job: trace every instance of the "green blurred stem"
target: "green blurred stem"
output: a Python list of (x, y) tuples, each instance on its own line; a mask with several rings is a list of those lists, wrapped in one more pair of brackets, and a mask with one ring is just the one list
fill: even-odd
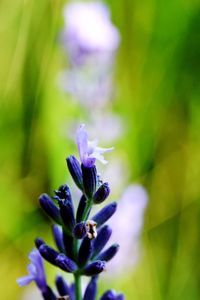
[(76, 274), (74, 275), (75, 279), (75, 300), (82, 300), (81, 289), (81, 276), (80, 274)]

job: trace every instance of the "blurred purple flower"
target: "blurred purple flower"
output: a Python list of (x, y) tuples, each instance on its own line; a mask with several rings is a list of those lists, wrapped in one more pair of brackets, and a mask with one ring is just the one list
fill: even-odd
[(140, 250), (140, 236), (142, 231), (144, 219), (144, 215), (145, 211), (148, 201), (148, 196), (146, 190), (142, 186), (138, 184), (134, 184), (129, 186), (124, 193), (121, 199), (118, 203), (118, 209), (116, 213), (110, 222), (111, 227), (114, 229), (112, 237), (110, 242), (119, 242), (120, 248), (115, 260), (111, 261), (110, 266), (107, 273), (113, 274), (113, 271), (118, 272), (129, 269), (135, 265), (139, 258)]
[(62, 37), (62, 40), (68, 56), (70, 64), (69, 70), (62, 72), (59, 79), (61, 87), (75, 97), (80, 102), (89, 107), (94, 102), (96, 103), (96, 107), (101, 106), (107, 102), (111, 95), (112, 89), (112, 69), (114, 60), (115, 52), (118, 47), (120, 40), (119, 32), (116, 27), (112, 24), (108, 8), (103, 3), (91, 2), (85, 3), (77, 2), (66, 5), (64, 9), (64, 16), (65, 26)]
[(45, 273), (43, 264), (43, 260), (38, 250), (35, 249), (30, 252), (29, 257), (31, 263), (29, 264), (27, 270), (28, 268), (29, 275), (17, 279), (17, 284), (18, 282), (19, 286), (23, 286), (28, 285), (31, 281), (35, 281), (38, 287), (42, 292), (45, 291), (47, 286)]
[(93, 54), (102, 54), (112, 52), (117, 49), (120, 40), (118, 31), (111, 22), (109, 12), (106, 6), (101, 3), (95, 2), (81, 3), (83, 2), (78, 2), (74, 3), (71, 3), (66, 6), (64, 10), (64, 20), (65, 22), (64, 39), (69, 55), (73, 62), (77, 63), (83, 62), (83, 58), (84, 58)]
[(91, 141), (88, 140), (88, 136), (86, 131), (85, 130), (85, 126), (86, 125), (82, 124), (77, 131), (77, 143), (80, 157), (82, 164), (86, 167), (90, 167), (94, 165), (96, 160), (97, 159), (104, 164), (108, 163), (107, 162), (104, 158), (102, 154), (107, 153), (105, 152), (109, 152), (114, 149), (112, 148), (102, 148), (97, 146), (98, 142), (97, 140)]

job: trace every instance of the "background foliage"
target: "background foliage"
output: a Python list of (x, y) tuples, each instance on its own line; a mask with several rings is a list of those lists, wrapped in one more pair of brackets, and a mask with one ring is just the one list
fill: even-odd
[[(200, 6), (199, 1), (171, 0), (167, 1), (153, 0), (111, 0), (107, 2), (112, 14), (114, 23), (118, 26), (122, 36), (122, 42), (118, 54), (115, 76), (116, 92), (115, 101), (110, 103), (110, 109), (118, 113), (125, 119), (126, 133), (115, 147), (118, 152), (122, 149), (127, 157), (132, 181), (140, 182), (146, 186), (150, 196), (150, 201), (146, 214), (143, 237), (144, 255), (134, 271), (112, 282), (104, 282), (102, 287), (111, 286), (126, 293), (127, 299), (146, 300), (196, 300), (200, 298), (199, 270), (200, 180), (200, 84)], [(58, 74), (66, 65), (66, 59), (59, 41), (59, 33), (63, 25), (62, 10), (65, 2), (60, 0), (1, 0), (0, 5), (0, 57), (1, 61), (0, 76), (0, 133), (1, 137), (0, 158), (0, 245), (1, 264), (0, 269), (0, 293), (6, 300), (21, 299), (22, 290), (17, 287), (15, 279), (25, 273), (26, 256), (32, 247), (34, 237), (51, 235), (46, 225), (49, 221), (40, 211), (37, 200), (39, 194), (45, 191), (49, 193), (68, 178), (64, 157), (76, 150), (71, 140), (67, 138), (68, 124), (73, 119), (82, 120), (85, 113), (79, 110), (79, 106), (58, 88)]]

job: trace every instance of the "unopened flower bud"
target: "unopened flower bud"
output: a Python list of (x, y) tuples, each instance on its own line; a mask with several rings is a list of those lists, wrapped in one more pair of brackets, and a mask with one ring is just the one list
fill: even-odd
[(106, 291), (100, 299), (101, 300), (116, 300), (116, 294), (114, 290), (109, 290), (107, 291)]
[(97, 178), (97, 173), (96, 166), (94, 165), (90, 167), (87, 167), (82, 164), (81, 167), (82, 168), (83, 180), (84, 191), (86, 195), (88, 198), (92, 198), (94, 193), (96, 192)]
[(83, 240), (80, 247), (78, 255), (78, 265), (81, 267), (83, 267), (87, 262), (91, 256), (92, 252), (92, 248), (91, 239), (90, 239), (86, 236)]
[(46, 286), (44, 291), (42, 291), (42, 295), (44, 300), (57, 300), (57, 298), (50, 287), (48, 286)]
[(89, 300), (87, 299), (94, 300), (96, 299), (97, 289), (97, 276), (93, 276), (95, 277), (92, 277), (85, 291), (83, 300)]
[(111, 246), (106, 250), (98, 255), (97, 259), (99, 260), (103, 260), (107, 262), (113, 258), (117, 253), (119, 249), (119, 245), (118, 244), (114, 244)]
[(95, 261), (86, 266), (83, 271), (83, 274), (87, 276), (94, 276), (102, 272), (105, 268), (105, 262), (103, 261), (98, 260), (96, 261)]
[(59, 252), (58, 252), (49, 246), (45, 244), (42, 244), (38, 249), (42, 257), (49, 262), (54, 265), (56, 265), (56, 259), (59, 254)]
[(56, 258), (56, 265), (63, 270), (67, 272), (73, 273), (73, 272), (77, 270), (77, 266), (76, 266), (75, 262), (74, 262), (66, 256), (63, 254), (59, 254)]
[(103, 208), (93, 217), (92, 216), (92, 220), (93, 220), (97, 223), (97, 227), (99, 227), (107, 221), (115, 212), (117, 208), (117, 203), (115, 202), (113, 202), (107, 205)]
[(59, 251), (64, 253), (65, 251), (65, 249), (63, 241), (63, 234), (62, 230), (59, 226), (55, 224), (54, 226), (53, 224), (52, 230), (55, 243)]
[(108, 183), (103, 183), (96, 192), (93, 197), (93, 200), (94, 204), (99, 204), (103, 202), (108, 197), (110, 193), (110, 189)]
[(74, 181), (78, 188), (82, 190), (83, 189), (83, 185), (82, 172), (80, 164), (78, 160), (73, 156), (69, 156), (66, 160), (67, 161), (67, 165), (70, 173)]
[(110, 238), (111, 234), (112, 234), (112, 230), (110, 226), (106, 225), (101, 228), (100, 229), (98, 233), (97, 238), (94, 240), (93, 245), (93, 257), (94, 257), (100, 253), (102, 249), (103, 249)]
[(47, 215), (53, 219), (53, 221), (54, 221), (59, 224), (62, 224), (62, 222), (59, 209), (58, 208), (47, 194), (43, 194), (39, 197), (39, 201), (42, 208), (46, 213)]
[(70, 294), (70, 289), (67, 283), (63, 278), (62, 276), (57, 276), (56, 279), (56, 286), (58, 291), (61, 296), (65, 296)]
[(81, 222), (77, 224), (76, 225), (74, 228), (73, 232), (74, 236), (78, 239), (82, 239), (86, 234), (87, 232), (87, 227), (85, 222)]

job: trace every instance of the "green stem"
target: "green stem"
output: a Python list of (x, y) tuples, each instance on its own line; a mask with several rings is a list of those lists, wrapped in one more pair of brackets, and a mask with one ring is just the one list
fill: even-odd
[(82, 221), (86, 221), (86, 220), (88, 216), (88, 214), (91, 208), (92, 204), (92, 199), (87, 198), (87, 204), (84, 211), (82, 218)]
[(75, 279), (75, 299), (78, 300), (82, 300), (81, 289), (81, 276), (80, 274), (76, 274), (74, 275)]
[[(78, 272), (74, 274), (75, 282), (75, 300), (82, 300), (81, 287), (81, 277), (80, 272), (79, 274)], [(74, 240), (74, 249), (76, 260), (78, 259), (79, 243), (79, 241), (75, 239)]]

